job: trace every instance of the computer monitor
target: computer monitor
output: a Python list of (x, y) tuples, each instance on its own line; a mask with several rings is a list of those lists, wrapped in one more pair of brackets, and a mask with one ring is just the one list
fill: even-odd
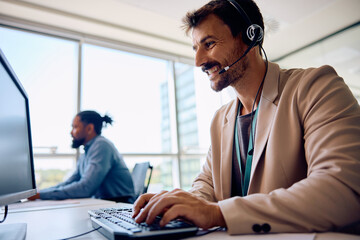
[[(29, 197), (36, 194), (36, 187), (34, 171), (32, 145), (32, 141), (30, 127), (29, 104), (28, 97), (23, 87), (6, 59), (4, 53), (0, 50), (0, 207), (5, 206)], [(3, 217), (0, 213), (0, 221)]]

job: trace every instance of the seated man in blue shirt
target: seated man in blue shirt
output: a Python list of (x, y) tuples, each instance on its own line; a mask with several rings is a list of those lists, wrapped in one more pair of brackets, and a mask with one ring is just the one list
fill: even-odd
[(122, 157), (113, 144), (113, 143), (101, 135), (103, 122), (112, 124), (112, 119), (106, 115), (102, 118), (96, 111), (84, 111), (77, 114), (73, 121), (71, 134), (73, 138), (72, 148), (78, 148), (83, 144), (85, 153), (81, 155), (77, 162), (77, 167), (75, 172), (65, 181), (53, 187), (40, 190), (38, 194), (28, 199), (31, 200), (39, 199), (48, 200), (57, 200), (75, 198), (87, 198), (91, 197), (105, 199), (122, 199), (126, 202), (134, 202), (134, 189), (131, 175)]

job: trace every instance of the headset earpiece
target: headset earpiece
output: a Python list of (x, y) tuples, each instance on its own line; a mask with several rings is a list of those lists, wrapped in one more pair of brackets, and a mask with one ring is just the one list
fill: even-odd
[[(248, 26), (246, 30), (246, 34), (243, 30), (242, 37), (243, 42), (249, 46), (251, 45), (255, 46), (261, 43), (263, 36), (264, 35), (263, 30), (260, 26), (256, 24), (252, 24), (249, 17), (248, 16), (241, 6), (234, 0), (228, 0), (228, 1), (239, 13)], [(255, 37), (257, 34), (257, 40)]]
[(260, 26), (256, 24), (252, 24), (250, 20), (247, 15), (238, 3), (234, 0), (228, 0), (228, 1), (240, 14), (247, 25), (246, 32), (242, 30), (242, 38), (244, 43), (248, 46), (246, 50), (244, 52), (236, 61), (220, 70), (218, 74), (222, 74), (229, 70), (230, 66), (231, 67), (243, 58), (251, 49), (257, 45), (261, 44), (261, 42), (263, 38), (263, 30)]
[(251, 24), (247, 29), (246, 33), (246, 37), (252, 42), (253, 41), (257, 41), (255, 42), (260, 43), (262, 41), (263, 37), (263, 30), (260, 26), (256, 24)]

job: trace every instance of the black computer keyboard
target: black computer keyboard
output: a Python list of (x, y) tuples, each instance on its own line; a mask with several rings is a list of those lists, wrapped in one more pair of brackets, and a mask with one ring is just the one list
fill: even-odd
[(163, 227), (158, 226), (161, 218), (157, 217), (155, 221), (150, 226), (144, 222), (139, 224), (135, 222), (132, 216), (132, 208), (126, 207), (118, 207), (113, 208), (103, 208), (96, 210), (88, 210), (92, 222), (92, 226), (109, 239), (176, 239), (183, 238), (195, 235), (199, 228), (194, 225), (181, 220), (173, 220)]

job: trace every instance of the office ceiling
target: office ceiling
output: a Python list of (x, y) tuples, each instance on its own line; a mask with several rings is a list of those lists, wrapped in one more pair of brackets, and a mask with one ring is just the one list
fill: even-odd
[[(312, 15), (315, 14), (335, 2), (335, 0), (259, 0), (255, 0), (263, 14), (267, 25), (277, 29), (270, 29), (273, 30), (277, 30), (282, 27), (298, 22), (302, 21)], [(187, 11), (196, 9), (207, 3), (210, 0), (171, 0), (171, 2), (168, 0), (117, 0), (117, 1), (140, 8), (180, 21)]]
[[(208, 2), (207, 0), (82, 0), (64, 1), (60, 0), (0, 0), (0, 15), (18, 18), (28, 21), (44, 24), (92, 36), (97, 36), (107, 39), (118, 41), (145, 48), (157, 50), (187, 58), (193, 58), (192, 44), (190, 38), (186, 36), (181, 28), (181, 20), (187, 11), (196, 9)], [(314, 42), (350, 25), (360, 21), (360, 0), (255, 0), (263, 14), (265, 23), (265, 35), (264, 46), (270, 59), (276, 59)]]
[[(269, 51), (271, 58), (278, 58), (288, 53), (296, 50), (310, 43), (320, 39), (348, 25), (352, 20), (348, 21), (345, 15), (349, 13), (345, 11), (341, 11), (341, 5), (353, 5), (356, 9), (355, 1), (340, 0), (255, 0), (263, 14), (265, 23), (265, 47), (271, 48)], [(115, 0), (122, 3), (134, 6), (134, 7), (155, 13), (180, 23), (182, 18), (188, 10), (196, 9), (209, 1), (207, 0), (137, 0)], [(326, 20), (326, 18), (332, 19), (336, 19), (337, 24), (333, 24), (331, 20)], [(360, 14), (356, 17), (360, 20)], [(326, 23), (323, 26), (317, 25)], [(283, 43), (287, 39), (286, 44)]]

